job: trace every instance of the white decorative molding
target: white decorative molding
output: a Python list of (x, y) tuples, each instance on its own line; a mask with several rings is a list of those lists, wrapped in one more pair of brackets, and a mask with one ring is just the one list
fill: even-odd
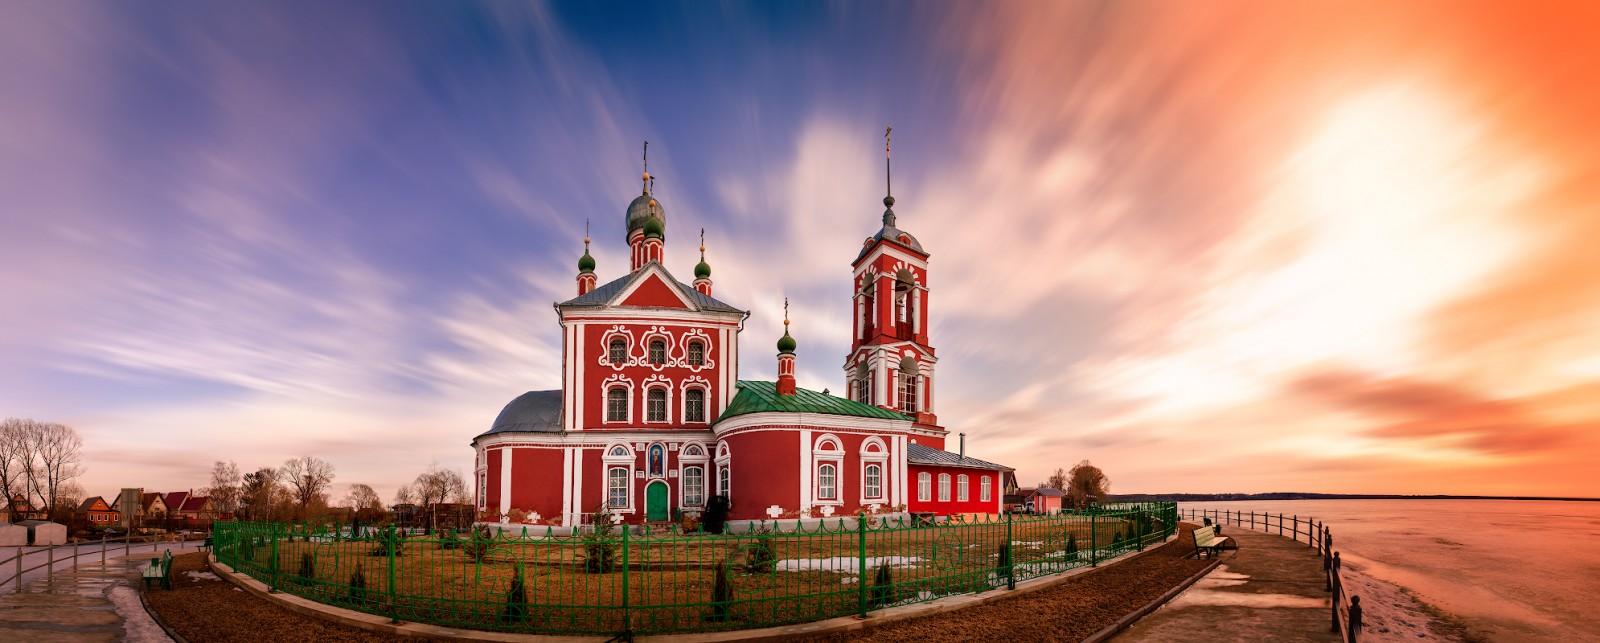
[(766, 509), (767, 515), (775, 519), (783, 514), (783, 509), (778, 505), (773, 505)]

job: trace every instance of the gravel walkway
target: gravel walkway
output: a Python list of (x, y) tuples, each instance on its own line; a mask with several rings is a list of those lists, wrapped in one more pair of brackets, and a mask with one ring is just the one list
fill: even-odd
[(1081, 641), (1148, 603), (1204, 568), (1210, 561), (1188, 560), (1184, 556), (1193, 552), (1192, 527), (1186, 524), (1184, 533), (1175, 541), (1126, 561), (1070, 578), (1049, 588), (979, 606), (973, 606), (940, 615), (903, 621), (859, 632), (814, 639), (818, 641), (1029, 641)]
[(275, 642), (347, 642), (388, 641), (392, 638), (298, 614), (276, 606), (246, 592), (202, 569), (203, 554), (193, 553), (175, 557), (172, 578), (173, 590), (152, 590), (145, 595), (151, 608), (175, 632), (192, 643), (217, 641), (250, 643)]

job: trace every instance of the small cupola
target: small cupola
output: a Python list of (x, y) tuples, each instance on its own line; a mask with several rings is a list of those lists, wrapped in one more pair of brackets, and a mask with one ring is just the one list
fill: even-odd
[(582, 296), (592, 291), (596, 287), (597, 278), (594, 272), (596, 265), (594, 258), (590, 254), (589, 249), (590, 239), (588, 231), (588, 224), (586, 220), (586, 235), (584, 239), (584, 254), (578, 259), (578, 267), (577, 284), (578, 296)]
[(699, 248), (701, 254), (700, 261), (694, 268), (694, 277), (693, 286), (695, 290), (707, 296), (712, 296), (711, 268), (705, 258), (704, 227), (701, 230), (701, 244)]
[(785, 298), (784, 335), (777, 341), (779, 373), (776, 387), (779, 395), (796, 395), (796, 385), (794, 373), (796, 342), (789, 332), (788, 302)]

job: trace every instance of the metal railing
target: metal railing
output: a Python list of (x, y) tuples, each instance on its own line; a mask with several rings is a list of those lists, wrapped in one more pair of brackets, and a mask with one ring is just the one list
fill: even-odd
[(1195, 509), (1179, 509), (1178, 513), (1185, 520), (1236, 526), (1287, 537), (1299, 543), (1304, 535), (1304, 542), (1322, 557), (1327, 590), (1332, 594), (1330, 621), (1330, 631), (1340, 633), (1343, 641), (1355, 643), (1362, 624), (1362, 610), (1359, 596), (1347, 592), (1342, 576), (1342, 563), (1339, 552), (1333, 550), (1334, 537), (1330, 528), (1316, 518), (1263, 512)]
[[(9, 572), (10, 576), (0, 578), (0, 592), (4, 592), (8, 586), (11, 591), (20, 591), (25, 574), (44, 569), (46, 579), (53, 578), (56, 566), (64, 562), (71, 562), (69, 569), (76, 569), (79, 559), (84, 556), (93, 557), (97, 552), (103, 565), (107, 560), (107, 552), (117, 549), (113, 544), (122, 543), (123, 556), (128, 556), (141, 548), (134, 545), (150, 544), (152, 553), (158, 552), (163, 545), (177, 545), (180, 550), (190, 541), (178, 540), (163, 540), (160, 536), (146, 535), (142, 536), (128, 536), (92, 541), (77, 541), (65, 544), (41, 546), (9, 546), (0, 548), (12, 550), (9, 557), (0, 558), (0, 573)], [(29, 567), (26, 559), (36, 559), (42, 555), (44, 561)], [(57, 556), (57, 551), (71, 549), (70, 555)], [(196, 541), (197, 549), (203, 541)], [(91, 550), (86, 552), (81, 550), (86, 547)], [(102, 546), (94, 548), (97, 543)]]
[(1090, 513), (917, 524), (910, 518), (857, 516), (805, 522), (783, 532), (764, 522), (738, 522), (741, 533), (714, 535), (638, 526), (559, 535), (551, 528), (531, 527), (514, 534), (505, 532), (403, 537), (390, 529), (352, 532), (343, 527), (266, 523), (216, 523), (214, 548), (218, 561), (279, 591), (346, 608), (402, 620), (460, 628), (560, 634), (631, 634), (720, 631), (806, 622), (1000, 588), (1015, 588), (1017, 582), (1098, 563), (1163, 541), (1176, 531), (1176, 503), (1138, 503)]

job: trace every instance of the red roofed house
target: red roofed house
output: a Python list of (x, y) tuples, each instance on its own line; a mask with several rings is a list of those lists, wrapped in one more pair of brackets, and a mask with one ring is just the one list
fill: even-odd
[(728, 498), (730, 520), (856, 515), (860, 511), (898, 510), (941, 515), (1001, 513), (1005, 466), (945, 450), (947, 433), (935, 414), (935, 355), (930, 336), (930, 255), (910, 233), (898, 229), (891, 196), (886, 198), (881, 227), (865, 240), (850, 266), (850, 300), (817, 318), (844, 315), (851, 320), (841, 397), (796, 386), (797, 341), (788, 331), (776, 342), (777, 381), (740, 380), (740, 333), (750, 313), (716, 299), (703, 245), (691, 286), (676, 280), (664, 265), (665, 214), (645, 172), (643, 190), (625, 209), (624, 226), (631, 259), (626, 274), (600, 286), (588, 248), (577, 262), (576, 297), (555, 306), (562, 334), (561, 389), (527, 392), (508, 403), (488, 430), (474, 438), (476, 504), (483, 513), (505, 517), (517, 510), (536, 522), (582, 523), (601, 505), (628, 522), (667, 521), (676, 510), (694, 516), (716, 495)]
[(105, 527), (115, 524), (118, 520), (118, 515), (101, 496), (94, 496), (83, 501), (75, 512), (79, 520), (90, 526)]
[(1033, 513), (1048, 514), (1055, 514), (1061, 511), (1064, 494), (1060, 490), (1049, 487), (1042, 487), (1034, 489), (1020, 489), (1024, 505)]
[(210, 498), (205, 496), (195, 496), (192, 491), (185, 492), (173, 492), (166, 495), (164, 500), (170, 516), (174, 519), (184, 522), (188, 526), (207, 526), (213, 521), (217, 519), (217, 514)]

